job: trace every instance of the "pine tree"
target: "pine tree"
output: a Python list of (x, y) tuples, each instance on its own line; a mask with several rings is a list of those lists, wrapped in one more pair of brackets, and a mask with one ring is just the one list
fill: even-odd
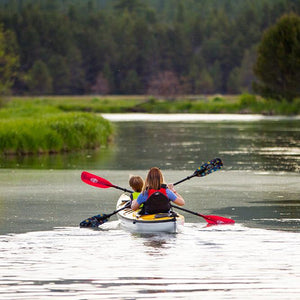
[(43, 61), (39, 60), (37, 60), (34, 64), (32, 68), (29, 72), (26, 79), (27, 83), (28, 84), (30, 93), (37, 95), (50, 94), (52, 93), (52, 78), (48, 69), (46, 65)]

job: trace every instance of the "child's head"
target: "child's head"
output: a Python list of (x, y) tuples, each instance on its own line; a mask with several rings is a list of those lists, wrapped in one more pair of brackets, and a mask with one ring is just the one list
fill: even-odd
[(143, 179), (139, 176), (133, 176), (135, 175), (131, 176), (129, 180), (129, 184), (135, 192), (141, 192), (143, 188), (144, 184), (144, 183)]

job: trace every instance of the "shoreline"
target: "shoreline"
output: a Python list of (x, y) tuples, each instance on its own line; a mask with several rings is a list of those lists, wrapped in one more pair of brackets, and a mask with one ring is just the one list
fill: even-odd
[(286, 116), (282, 115), (270, 116), (266, 116), (259, 114), (200, 114), (179, 113), (177, 114), (161, 114), (139, 113), (102, 113), (98, 115), (100, 115), (104, 118), (112, 122), (129, 122), (133, 121), (154, 122), (192, 122), (196, 121), (209, 122), (243, 122), (266, 121), (295, 121), (300, 120), (300, 115), (294, 116)]

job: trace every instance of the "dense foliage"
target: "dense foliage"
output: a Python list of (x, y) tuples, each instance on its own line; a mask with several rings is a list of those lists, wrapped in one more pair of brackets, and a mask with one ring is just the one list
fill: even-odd
[(16, 37), (16, 46), (9, 56), (19, 58), (20, 67), (17, 74), (11, 74), (9, 85), (14, 80), (13, 91), (16, 94), (147, 94), (172, 96), (179, 94), (235, 93), (250, 90), (254, 77), (252, 70), (256, 57), (256, 48), (261, 39), (263, 31), (275, 23), (285, 13), (294, 12), (300, 14), (300, 1), (286, 0), (167, 0), (92, 0), (88, 1), (70, 0), (0, 0), (0, 21), (3, 25), (3, 31), (8, 35)]
[(0, 23), (0, 95), (7, 94), (10, 90), (14, 82), (14, 78), (17, 72), (19, 64), (19, 59), (16, 47), (16, 39), (14, 33), (10, 31), (4, 31), (2, 26)]
[(262, 83), (257, 83), (256, 88), (259, 93), (267, 97), (291, 100), (300, 96), (300, 17), (292, 14), (283, 16), (277, 23), (265, 32), (261, 43), (258, 49), (258, 56), (254, 71)]

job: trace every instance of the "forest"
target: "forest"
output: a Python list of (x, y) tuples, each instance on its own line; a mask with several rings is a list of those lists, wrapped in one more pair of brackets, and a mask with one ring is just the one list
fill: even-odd
[[(98, 94), (130, 95), (159, 94), (173, 96), (184, 94), (236, 94), (252, 91), (254, 79), (253, 66), (257, 57), (257, 48), (265, 30), (276, 23), (281, 16), (292, 12), (299, 16), (300, 10), (300, 1), (296, 0), (87, 0), (0, 0), (0, 40), (5, 39), (11, 55), (10, 60), (13, 77), (7, 80), (6, 87), (13, 95), (75, 95)], [(0, 60), (0, 72), (3, 67)]]

